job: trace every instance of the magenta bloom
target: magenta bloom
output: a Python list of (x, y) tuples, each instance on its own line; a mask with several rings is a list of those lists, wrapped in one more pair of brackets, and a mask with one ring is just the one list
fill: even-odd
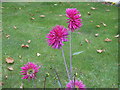
[(63, 42), (69, 41), (65, 38), (68, 38), (67, 34), (68, 36), (68, 30), (62, 26), (58, 25), (54, 27), (53, 28), (46, 37), (47, 39), (48, 37), (47, 42), (48, 40), (48, 45), (51, 46), (53, 47), (51, 48), (59, 49), (64, 45)]
[(70, 90), (72, 88), (79, 88), (79, 90), (85, 90), (85, 86), (82, 81), (74, 80), (76, 81), (72, 80), (66, 85), (67, 89), (68, 90)]
[(39, 70), (40, 66), (37, 65), (31, 62), (28, 62), (28, 63), (24, 65), (25, 66), (20, 68), (24, 71), (19, 71), (23, 73), (20, 74), (25, 76), (21, 78), (23, 79), (27, 79), (30, 80), (31, 79), (35, 79), (36, 78), (36, 74)]
[(70, 18), (66, 20), (70, 20), (66, 23), (70, 23), (68, 24), (68, 28), (73, 32), (75, 29), (79, 29), (82, 25), (81, 21), (82, 23), (82, 19), (79, 18), (81, 18), (81, 14), (79, 14), (80, 12), (75, 8), (71, 8), (73, 9), (68, 8), (67, 10), (66, 8), (66, 17)]

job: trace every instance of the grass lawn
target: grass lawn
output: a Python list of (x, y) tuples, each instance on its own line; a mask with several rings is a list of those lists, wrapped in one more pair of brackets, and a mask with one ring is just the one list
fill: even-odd
[[(100, 3), (89, 3), (90, 5), (86, 2), (87, 3), (82, 2), (72, 3), (74, 2), (68, 3), (63, 3), (49, 2), (43, 3), (45, 2), (40, 2), (28, 3), (30, 2), (22, 3), (10, 3), (2, 3), (2, 20), (3, 24), (2, 39), (2, 56), (3, 84), (4, 82), (3, 88), (19, 88), (23, 82), (25, 88), (29, 88), (33, 87), (33, 83), (26, 80), (21, 80), (22, 76), (20, 75), (21, 67), (28, 62), (33, 62), (39, 65), (42, 65), (42, 67), (37, 75), (37, 79), (34, 83), (35, 83), (37, 88), (43, 88), (44, 77), (47, 72), (51, 75), (47, 78), (46, 85), (47, 88), (56, 88), (60, 87), (56, 79), (55, 80), (56, 74), (49, 68), (51, 67), (55, 68), (59, 75), (59, 76), (64, 88), (68, 81), (62, 57), (61, 50), (54, 49), (48, 46), (46, 40), (46, 36), (52, 28), (53, 26), (58, 25), (64, 25), (67, 29), (67, 23), (65, 13), (66, 8), (77, 8), (81, 12), (83, 25), (79, 31), (72, 33), (72, 52), (85, 51), (78, 55), (73, 55), (73, 73), (77, 73), (77, 79), (83, 81), (87, 88), (118, 88), (118, 39), (114, 37), (118, 34), (118, 7), (114, 6), (110, 6), (104, 5)], [(67, 64), (69, 65), (69, 42), (66, 42), (64, 46), (63, 46), (67, 60)], [(4, 60), (8, 57), (12, 57), (14, 60), (14, 64), (9, 64)], [(21, 44), (28, 44), (27, 41), (31, 40), (28, 50), (27, 48), (21, 48)], [(97, 53), (97, 49), (105, 49), (104, 53)], [(6, 68), (10, 66), (14, 68), (14, 71), (10, 71)], [(103, 41), (107, 38), (112, 40), (111, 42), (107, 42)], [(108, 26), (104, 27), (100, 22), (103, 22)], [(97, 8), (96, 10), (91, 10), (91, 6)], [(100, 33), (98, 37), (94, 37), (96, 33)], [(36, 56), (36, 53), (41, 53), (40, 57)], [(45, 18), (38, 17), (41, 15), (45, 15)], [(85, 39), (89, 40), (90, 43), (86, 43)], [(100, 25), (101, 27), (97, 29), (96, 25)], [(6, 35), (10, 35), (10, 37), (6, 39)], [(106, 12), (107, 8), (111, 11)], [(91, 15), (86, 14), (90, 11)], [(7, 75), (7, 79), (5, 78)]]

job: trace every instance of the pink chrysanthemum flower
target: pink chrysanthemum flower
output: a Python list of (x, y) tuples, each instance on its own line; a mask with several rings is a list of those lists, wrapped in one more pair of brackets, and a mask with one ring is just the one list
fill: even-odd
[(70, 23), (68, 24), (68, 28), (73, 32), (75, 29), (79, 29), (82, 25), (81, 21), (82, 23), (82, 19), (79, 18), (81, 18), (81, 14), (79, 14), (80, 12), (75, 8), (71, 8), (73, 9), (68, 8), (67, 10), (66, 8), (66, 17), (70, 18), (66, 20), (70, 20), (66, 23)]
[(36, 74), (39, 70), (40, 66), (37, 65), (31, 62), (28, 62), (28, 63), (24, 65), (25, 66), (20, 68), (24, 71), (19, 71), (23, 73), (20, 74), (25, 76), (21, 78), (23, 79), (27, 79), (30, 80), (31, 79), (35, 79), (36, 78)]
[(68, 90), (70, 90), (72, 88), (78, 88), (80, 90), (85, 90), (85, 86), (82, 81), (74, 80), (76, 81), (72, 80), (66, 85), (67, 89)]
[(47, 39), (48, 37), (47, 42), (48, 40), (48, 45), (51, 46), (53, 47), (51, 48), (59, 49), (64, 45), (63, 42), (69, 41), (65, 38), (68, 38), (67, 34), (68, 36), (68, 30), (62, 26), (58, 25), (54, 27), (53, 28), (46, 37)]

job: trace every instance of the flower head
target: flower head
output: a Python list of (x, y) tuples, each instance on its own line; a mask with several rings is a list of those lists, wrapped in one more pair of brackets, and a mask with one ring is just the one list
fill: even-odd
[(21, 67), (22, 71), (20, 71), (22, 76), (23, 75), (25, 76), (23, 77), (22, 78), (22, 79), (26, 79), (30, 80), (31, 79), (35, 79), (36, 78), (36, 74), (39, 70), (40, 66), (37, 65), (31, 62), (28, 62), (28, 63), (23, 66), (25, 67)]
[(48, 45), (51, 46), (53, 47), (51, 48), (59, 49), (64, 45), (63, 42), (69, 41), (65, 38), (69, 38), (67, 37), (68, 33), (68, 30), (62, 26), (58, 25), (54, 27), (53, 28), (46, 37), (47, 39), (48, 37), (47, 42), (48, 40)]
[(82, 81), (74, 80), (76, 81), (72, 80), (66, 85), (67, 89), (68, 90), (72, 88), (79, 88), (79, 90), (85, 90), (85, 86)]
[(79, 18), (81, 18), (81, 14), (79, 14), (80, 12), (75, 8), (71, 8), (73, 9), (68, 8), (67, 10), (66, 8), (66, 17), (70, 18), (66, 20), (70, 20), (66, 23), (70, 23), (68, 24), (68, 28), (73, 32), (75, 29), (79, 29), (82, 25), (81, 21), (82, 23), (82, 19)]

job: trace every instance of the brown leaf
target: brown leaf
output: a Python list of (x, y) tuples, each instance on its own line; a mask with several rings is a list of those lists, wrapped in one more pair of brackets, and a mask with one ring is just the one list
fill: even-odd
[(32, 17), (31, 19), (33, 20), (36, 19)]
[(17, 29), (17, 27), (15, 26), (12, 27), (15, 29)]
[(6, 57), (6, 62), (9, 63), (13, 63), (14, 61), (14, 59), (10, 57), (8, 57), (7, 59)]
[(100, 50), (100, 49), (96, 51), (99, 53), (101, 53), (105, 51), (106, 50)]
[(89, 43), (88, 39), (85, 39), (86, 42)]
[(99, 36), (98, 32), (96, 35), (95, 33), (95, 37), (98, 37)]
[(65, 16), (63, 15), (57, 15), (60, 16)]
[(112, 40), (108, 38), (107, 38), (103, 41), (107, 42), (111, 42)]
[(13, 71), (14, 70), (13, 67), (8, 67), (8, 70)]
[(38, 17), (40, 17), (44, 18), (45, 16), (46, 15), (41, 15)]
[(5, 84), (2, 82), (0, 82), (0, 86), (3, 86)]
[(97, 28), (100, 28), (100, 25), (96, 25)]
[(89, 21), (92, 22), (94, 21)]
[(107, 25), (105, 23), (101, 22), (101, 23), (105, 28)]
[(29, 45), (26, 45), (22, 44), (21, 47), (24, 48), (29, 48)]
[(28, 40), (27, 43), (31, 43), (31, 40)]
[(9, 38), (11, 36), (8, 34), (6, 34), (6, 38)]
[(119, 34), (113, 37), (119, 38)]

